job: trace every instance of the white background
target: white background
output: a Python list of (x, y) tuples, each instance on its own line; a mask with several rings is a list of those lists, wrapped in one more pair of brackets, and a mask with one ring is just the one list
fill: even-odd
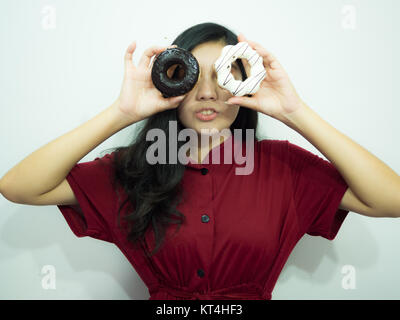
[[(88, 120), (110, 105), (118, 95), (122, 81), (124, 52), (131, 41), (137, 40), (137, 48), (133, 58), (136, 63), (146, 48), (155, 45), (169, 45), (180, 32), (197, 23), (212, 22), (223, 24), (236, 33), (243, 32), (249, 39), (260, 43), (274, 54), (283, 65), (303, 100), (324, 119), (400, 173), (400, 155), (398, 139), (400, 135), (399, 68), (399, 23), (400, 2), (396, 0), (330, 0), (219, 1), (211, 0), (194, 1), (52, 0), (1, 0), (0, 5), (0, 148), (0, 177), (30, 153)], [(124, 256), (114, 245), (90, 238), (76, 238), (56, 206), (29, 206), (12, 203), (0, 196), (0, 299), (149, 299), (147, 288)], [(371, 218), (350, 212), (335, 240), (329, 241), (320, 237), (304, 236), (295, 248), (281, 273), (271, 299), (400, 299), (400, 219)], [(261, 130), (268, 138), (286, 139), (322, 156), (311, 144), (300, 135), (274, 119), (261, 115)], [(134, 128), (128, 127), (111, 137), (80, 161), (91, 161), (105, 149), (129, 143)], [(52, 264), (56, 271), (56, 289), (42, 289), (42, 267)], [(345, 290), (342, 286), (342, 268), (346, 265), (354, 266), (357, 287)]]

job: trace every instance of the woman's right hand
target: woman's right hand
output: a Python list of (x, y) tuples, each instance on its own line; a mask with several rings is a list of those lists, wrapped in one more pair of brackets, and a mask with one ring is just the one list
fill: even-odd
[(128, 46), (125, 55), (125, 69), (123, 82), (120, 94), (118, 98), (119, 102), (117, 105), (120, 111), (129, 118), (138, 121), (142, 120), (156, 113), (169, 109), (176, 108), (185, 96), (179, 96), (168, 98), (164, 98), (161, 93), (154, 85), (151, 78), (151, 71), (154, 60), (150, 63), (152, 57), (159, 54), (168, 48), (177, 46), (162, 47), (156, 46), (148, 48), (143, 54), (137, 66), (132, 63), (132, 55), (136, 48), (136, 40)]

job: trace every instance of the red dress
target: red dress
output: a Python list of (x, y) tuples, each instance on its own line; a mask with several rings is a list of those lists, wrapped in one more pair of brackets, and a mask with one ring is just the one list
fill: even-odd
[[(77, 238), (87, 236), (115, 244), (128, 259), (149, 290), (150, 300), (157, 299), (233, 299), (269, 300), (277, 279), (292, 250), (305, 233), (333, 240), (349, 211), (338, 208), (348, 186), (335, 167), (328, 161), (286, 140), (261, 140), (254, 143), (254, 166), (250, 174), (238, 174), (234, 169), (246, 167), (246, 163), (241, 163), (233, 157), (233, 164), (223, 163), (225, 149), (246, 155), (246, 144), (232, 135), (223, 143), (213, 148), (201, 164), (188, 162), (182, 182), (185, 193), (184, 200), (176, 208), (186, 216), (186, 222), (174, 236), (170, 237), (176, 230), (174, 225), (168, 228), (167, 241), (153, 257), (147, 258), (141, 249), (134, 249), (117, 225), (118, 197), (111, 184), (111, 160), (115, 153), (108, 154), (95, 160), (76, 164), (66, 177), (78, 201), (80, 206), (57, 205)], [(154, 234), (149, 232), (146, 239), (154, 249)], [(222, 164), (211, 163), (219, 155)], [(79, 213), (81, 208), (84, 218)]]

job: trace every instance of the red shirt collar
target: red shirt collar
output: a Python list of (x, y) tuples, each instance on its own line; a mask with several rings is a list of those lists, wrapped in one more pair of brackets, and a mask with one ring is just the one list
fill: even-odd
[[(224, 142), (212, 148), (208, 153), (201, 163), (196, 162), (195, 160), (189, 157), (185, 156), (188, 161), (188, 163), (184, 166), (189, 167), (196, 169), (207, 168), (218, 166), (233, 166), (231, 165), (240, 166), (245, 166), (245, 162), (241, 164), (238, 163), (234, 160), (236, 159), (235, 155), (240, 153), (245, 154), (246, 146), (246, 142), (238, 138), (234, 135), (230, 135)], [(219, 153), (219, 163), (217, 163), (218, 155)], [(232, 159), (230, 163), (229, 162), (230, 157)], [(228, 161), (225, 161), (225, 156)]]

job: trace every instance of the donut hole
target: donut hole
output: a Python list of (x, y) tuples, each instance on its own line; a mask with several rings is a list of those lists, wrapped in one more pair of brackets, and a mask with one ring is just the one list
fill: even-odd
[(167, 77), (172, 80), (181, 80), (184, 78), (185, 74), (182, 65), (178, 64), (172, 64), (167, 70)]
[(237, 60), (235, 60), (231, 65), (231, 72), (232, 74), (234, 79), (238, 81), (242, 81), (242, 75), (239, 67), (237, 63)]

